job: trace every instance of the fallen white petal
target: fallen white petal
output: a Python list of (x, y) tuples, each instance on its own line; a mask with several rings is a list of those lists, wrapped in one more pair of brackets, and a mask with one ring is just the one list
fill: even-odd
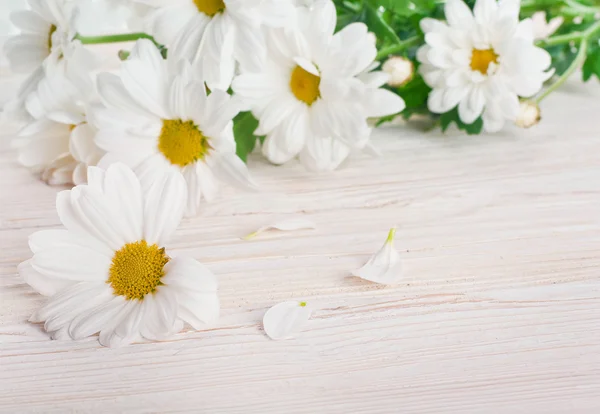
[(311, 316), (312, 311), (307, 306), (306, 302), (290, 301), (280, 303), (270, 308), (265, 314), (263, 318), (263, 325), (265, 332), (271, 339), (278, 340), (288, 338), (302, 329)]
[(378, 284), (391, 285), (400, 283), (403, 275), (402, 268), (402, 263), (400, 255), (394, 248), (393, 243), (396, 229), (392, 228), (389, 233), (386, 241), (382, 248), (374, 255), (369, 260), (364, 266), (359, 269), (352, 272), (353, 275)]
[(316, 229), (316, 224), (308, 219), (302, 218), (290, 218), (292, 219), (283, 220), (279, 222), (259, 228), (258, 230), (244, 237), (243, 240), (249, 240), (266, 231), (274, 229), (284, 231), (290, 231), (304, 229)]

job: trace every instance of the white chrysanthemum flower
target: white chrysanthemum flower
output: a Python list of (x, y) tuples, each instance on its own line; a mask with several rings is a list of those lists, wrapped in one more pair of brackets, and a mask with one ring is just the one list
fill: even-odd
[[(95, 97), (92, 71), (99, 65), (94, 56), (82, 48), (75, 51), (70, 58), (80, 63), (76, 66), (70, 65), (63, 67), (53, 66), (46, 67), (46, 75), (38, 84), (35, 90), (28, 95), (24, 105), (33, 119), (20, 131), (13, 143), (19, 150), (19, 161), (25, 166), (40, 174), (42, 179), (50, 185), (81, 184), (86, 183), (87, 167), (96, 165), (105, 153), (94, 144), (96, 129), (86, 121), (89, 104)], [(74, 66), (78, 69), (73, 71)]]
[(371, 257), (367, 263), (362, 267), (352, 272), (353, 275), (378, 284), (391, 285), (401, 282), (403, 274), (403, 269), (401, 257), (397, 250), (394, 247), (394, 240), (396, 229), (392, 228), (389, 232), (386, 241), (381, 249)]
[[(57, 76), (66, 76), (73, 79), (87, 79), (90, 89), (93, 88), (90, 72), (98, 67), (100, 62), (96, 55), (85, 48), (78, 40), (74, 40), (76, 34), (72, 28), (71, 20), (76, 9), (76, 2), (65, 0), (29, 0), (30, 10), (24, 10), (13, 12), (10, 17), (16, 27), (20, 29), (21, 33), (5, 41), (4, 49), (12, 70), (17, 73), (30, 73), (20, 88), (15, 99), (7, 104), (5, 110), (8, 116), (21, 120), (30, 120), (26, 107), (27, 101), (32, 93), (42, 87), (40, 84), (45, 78)], [(47, 102), (44, 106), (49, 110), (55, 109)]]
[(299, 155), (302, 162), (307, 168), (314, 170), (334, 170), (346, 158), (352, 149), (363, 149), (368, 143), (371, 132), (366, 118), (384, 116), (400, 112), (405, 107), (402, 99), (394, 93), (380, 88), (388, 79), (388, 75), (381, 72), (370, 72), (377, 66), (374, 62), (377, 52), (374, 42), (368, 35), (367, 27), (361, 23), (350, 24), (334, 35), (336, 20), (335, 6), (330, 0), (316, 2), (312, 9), (298, 8), (298, 30), (272, 29), (268, 37), (270, 54), (263, 70), (256, 72), (246, 72), (234, 79), (232, 88), (249, 106), (260, 123), (255, 134), (267, 136), (263, 146), (263, 153), (273, 163), (282, 164)]
[(184, 257), (171, 258), (164, 249), (165, 244), (180, 222), (185, 207), (186, 185), (180, 173), (171, 171), (158, 178), (147, 191), (143, 191), (135, 174), (123, 164), (115, 164), (105, 171), (94, 167), (89, 168), (89, 184), (59, 193), (57, 197), (57, 211), (66, 230), (44, 230), (31, 235), (29, 243), (34, 256), (19, 265), (19, 272), (25, 281), (41, 294), (50, 297), (47, 303), (30, 318), (31, 322), (44, 322), (45, 329), (56, 339), (81, 339), (99, 333), (101, 345), (113, 347), (128, 344), (140, 339), (161, 340), (182, 329), (184, 320), (197, 330), (218, 318), (219, 308), (216, 277), (196, 260)]
[(516, 125), (522, 128), (530, 128), (538, 124), (541, 119), (541, 114), (539, 106), (534, 102), (528, 101), (524, 101), (520, 103), (519, 114), (515, 122)]
[(274, 27), (282, 27), (290, 23), (290, 17), (293, 12), (293, 6), (290, 0), (136, 0), (158, 8), (149, 17), (149, 30), (158, 42), (167, 46), (170, 54), (190, 60), (194, 68), (203, 74), (203, 79), (211, 89), (216, 88), (227, 90), (234, 75), (236, 59), (244, 67), (252, 68), (261, 65), (267, 53), (264, 42), (261, 26)]
[(564, 21), (564, 17), (560, 16), (555, 17), (549, 21), (546, 20), (546, 11), (538, 11), (533, 14), (531, 18), (533, 23), (534, 37), (535, 40), (539, 40), (546, 39), (556, 32), (563, 23)]
[(382, 66), (382, 71), (389, 74), (390, 78), (387, 83), (393, 87), (400, 87), (405, 85), (413, 79), (414, 73), (414, 65), (411, 60), (401, 56), (392, 56)]
[(531, 19), (519, 22), (519, 0), (505, 0), (498, 3), (494, 0), (477, 0), (473, 13), (462, 0), (449, 0), (444, 7), (447, 23), (427, 18), (420, 22), (425, 35), (426, 44), (419, 49), (417, 57), (422, 64), (419, 69), (427, 84), (434, 89), (429, 95), (428, 106), (433, 113), (445, 113), (457, 106), (460, 119), (468, 125), (482, 115), (485, 131), (494, 132), (502, 128), (506, 120), (515, 121), (519, 111), (519, 96), (530, 97), (540, 91), (544, 82), (552, 75), (553, 71), (546, 71), (551, 65), (550, 54), (534, 45)]
[(215, 198), (218, 188), (217, 178), (244, 188), (255, 188), (244, 162), (237, 157), (232, 120), (239, 111), (239, 106), (225, 91), (213, 89), (208, 96), (203, 82), (191, 79), (189, 64), (182, 60), (177, 69), (172, 62), (164, 60), (155, 45), (147, 40), (140, 40), (135, 45), (128, 60), (122, 63), (119, 75), (104, 73), (98, 76), (98, 92), (106, 108), (94, 108), (92, 113), (93, 121), (99, 130), (96, 136), (96, 143), (107, 152), (102, 164), (121, 161), (136, 169), (144, 187), (150, 186), (163, 171), (174, 168), (183, 173), (188, 185), (187, 215), (195, 215), (203, 199), (210, 201)]
[(96, 129), (85, 121), (78, 124), (72, 124), (54, 121), (50, 119), (44, 118), (28, 125), (19, 132), (19, 136), (13, 141), (13, 145), (19, 150), (19, 162), (30, 169), (35, 173), (39, 173), (41, 178), (50, 185), (82, 184), (87, 182), (87, 167), (96, 165), (105, 153), (94, 144)]

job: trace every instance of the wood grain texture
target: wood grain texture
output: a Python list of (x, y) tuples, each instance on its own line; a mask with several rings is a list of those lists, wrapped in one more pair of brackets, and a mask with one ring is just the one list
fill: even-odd
[[(52, 341), (26, 318), (45, 301), (17, 277), (16, 265), (30, 256), (26, 238), (34, 231), (60, 226), (53, 204), (57, 189), (45, 186), (18, 165), (6, 139), (0, 147), (0, 412), (113, 412), (296, 413), (600, 413), (600, 88), (593, 82), (585, 86), (574, 82), (544, 103), (542, 124), (531, 130), (508, 129), (499, 135), (474, 137), (421, 132), (413, 126), (386, 128), (375, 133), (375, 142), (385, 153), (382, 159), (355, 156), (334, 174), (313, 175), (296, 163), (281, 167), (270, 166), (257, 154), (249, 164), (263, 192), (249, 195), (228, 189), (198, 217), (184, 222), (169, 246), (174, 253), (191, 255), (205, 263), (219, 276), (223, 313), (218, 325), (200, 332), (186, 331), (163, 343), (144, 343), (117, 350), (101, 348), (95, 338), (77, 342)], [(398, 225), (397, 245), (405, 259), (406, 283), (384, 288), (348, 276), (351, 269), (358, 267), (384, 242), (388, 228)], [(296, 339), (276, 342), (265, 337), (260, 324), (266, 308), (289, 298), (306, 299), (315, 310), (310, 322)], [(277, 219), (301, 214), (317, 223), (318, 230), (265, 234), (249, 242), (239, 238)]]

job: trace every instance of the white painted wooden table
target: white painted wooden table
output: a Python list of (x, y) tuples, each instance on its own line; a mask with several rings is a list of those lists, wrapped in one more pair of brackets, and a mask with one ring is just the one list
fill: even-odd
[[(220, 278), (223, 315), (217, 327), (199, 332), (184, 331), (169, 342), (136, 344), (120, 350), (101, 348), (95, 338), (79, 342), (51, 342), (38, 326), (25, 322), (34, 309), (44, 302), (16, 273), (16, 265), (30, 256), (26, 237), (36, 230), (60, 226), (53, 205), (57, 189), (45, 186), (17, 164), (5, 139), (0, 148), (0, 412), (149, 412), (180, 411), (214, 413), (600, 413), (600, 87), (594, 81), (586, 86), (576, 83), (544, 102), (542, 124), (528, 131), (509, 128), (499, 135), (474, 137), (421, 133), (413, 127), (389, 128), (376, 133), (375, 143), (383, 149), (384, 159), (354, 158), (334, 174), (312, 175), (295, 163), (284, 167), (270, 166), (258, 155), (249, 163), (264, 192), (250, 195), (227, 190), (220, 201), (207, 206), (202, 216), (184, 223), (169, 247), (205, 262)], [(350, 270), (359, 266), (382, 244), (391, 225), (398, 224), (397, 244), (405, 259), (406, 281), (400, 286), (383, 288), (348, 276)], [(290, 298), (306, 300), (315, 308), (314, 317), (296, 339), (278, 342), (266, 338), (260, 322), (267, 307)], [(239, 238), (276, 218), (300, 214), (316, 221), (319, 230), (265, 235), (250, 242)]]

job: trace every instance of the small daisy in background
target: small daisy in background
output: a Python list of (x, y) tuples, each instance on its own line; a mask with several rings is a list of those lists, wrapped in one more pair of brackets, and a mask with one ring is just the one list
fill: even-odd
[(448, 112), (457, 106), (460, 119), (469, 125), (482, 116), (484, 129), (488, 132), (496, 132), (502, 128), (506, 120), (515, 121), (519, 113), (519, 97), (531, 97), (541, 90), (544, 82), (552, 76), (550, 55), (544, 50), (535, 46), (533, 29), (530, 19), (519, 22), (520, 1), (516, 0), (506, 0), (498, 3), (494, 0), (477, 0), (473, 11), (461, 0), (449, 0), (445, 6), (446, 23), (426, 17), (421, 22), (421, 27), (425, 33), (426, 44), (418, 50), (417, 58), (421, 62), (420, 71), (426, 83), (432, 88), (428, 101), (430, 111), (440, 114)]
[(216, 320), (220, 310), (216, 277), (201, 264), (189, 257), (170, 257), (164, 247), (179, 224), (185, 208), (186, 198), (186, 184), (180, 173), (167, 171), (144, 192), (134, 172), (122, 164), (114, 164), (105, 171), (94, 167), (89, 169), (89, 184), (58, 193), (56, 205), (59, 217), (66, 229), (40, 231), (31, 236), (29, 242), (33, 257), (19, 265), (19, 273), (26, 282), (42, 295), (49, 296), (48, 302), (29, 319), (37, 323), (43, 322), (45, 330), (55, 339), (82, 339), (99, 333), (99, 341), (103, 346), (118, 347), (143, 339), (162, 340), (181, 330), (185, 321), (196, 329)]
[(169, 53), (186, 58), (191, 62), (193, 68), (201, 73), (209, 88), (228, 89), (234, 74), (237, 60), (242, 67), (255, 68), (261, 65), (267, 53), (262, 27), (283, 27), (291, 23), (290, 17), (293, 12), (293, 6), (290, 0), (135, 0), (141, 3), (152, 6), (156, 9), (149, 13), (147, 29), (157, 41), (169, 48)]
[(233, 91), (251, 108), (260, 125), (254, 134), (267, 136), (262, 149), (264, 154), (272, 163), (283, 164), (299, 155), (301, 162), (311, 170), (332, 170), (338, 167), (351, 151), (365, 148), (369, 142), (371, 131), (366, 118), (395, 114), (403, 110), (404, 102), (398, 95), (380, 88), (390, 78), (385, 73), (371, 71), (378, 65), (374, 63), (377, 51), (365, 25), (360, 23), (350, 24), (334, 35), (336, 20), (336, 10), (332, 1), (323, 0), (317, 2), (310, 8), (298, 7), (298, 29), (271, 29), (268, 38), (269, 55), (265, 64), (260, 71), (245, 71), (233, 80)]
[(196, 215), (203, 200), (212, 201), (218, 192), (219, 180), (247, 189), (255, 188), (245, 164), (236, 154), (236, 145), (233, 134), (233, 118), (239, 113), (240, 105), (226, 91), (215, 89), (208, 94), (204, 83), (197, 80), (197, 73), (192, 80), (191, 69), (186, 61), (165, 61), (156, 47), (150, 40), (138, 40), (128, 59), (124, 61), (118, 74), (103, 73), (98, 76), (98, 92), (105, 107), (95, 107), (92, 112), (93, 121), (98, 130), (95, 143), (108, 153), (100, 163), (105, 166), (117, 161), (123, 162), (135, 169), (145, 189), (167, 170), (175, 169), (184, 175), (188, 188), (186, 215), (191, 216)]
[(46, 76), (46, 68), (50, 68), (56, 71), (68, 71), (84, 76), (88, 75), (89, 68), (86, 64), (90, 58), (90, 53), (85, 50), (79, 41), (74, 40), (76, 34), (72, 29), (71, 20), (75, 10), (76, 2), (64, 0), (28, 0), (30, 10), (22, 10), (11, 13), (10, 19), (21, 32), (17, 35), (7, 40), (4, 46), (4, 52), (9, 60), (10, 68), (14, 73), (29, 74), (17, 93), (16, 98), (5, 107), (5, 116), (23, 121), (31, 118), (25, 107), (28, 96), (37, 89), (40, 82)]

